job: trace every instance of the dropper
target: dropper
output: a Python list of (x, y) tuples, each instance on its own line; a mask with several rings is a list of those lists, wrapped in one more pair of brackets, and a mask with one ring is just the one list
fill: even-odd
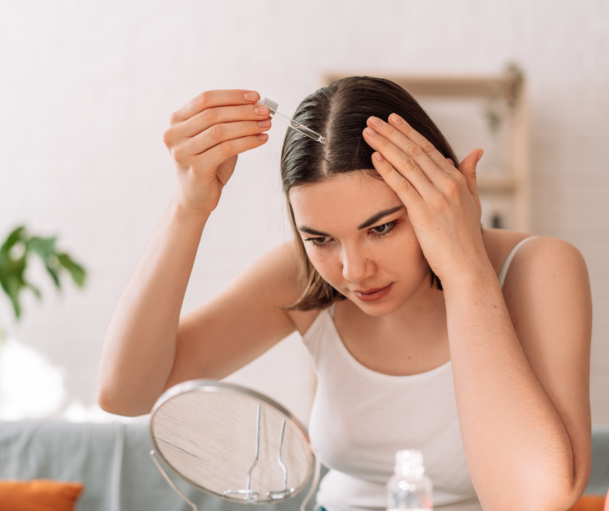
[(282, 114), (277, 111), (278, 107), (277, 103), (267, 98), (262, 99), (264, 100), (260, 100), (255, 104), (267, 106), (270, 109), (272, 117), (278, 119), (288, 125), (288, 126), (320, 143), (325, 144), (326, 142), (326, 138), (296, 121)]

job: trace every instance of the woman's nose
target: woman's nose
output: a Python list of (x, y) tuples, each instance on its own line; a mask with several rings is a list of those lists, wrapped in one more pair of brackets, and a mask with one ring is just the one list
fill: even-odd
[(342, 271), (343, 277), (350, 282), (360, 282), (373, 275), (376, 270), (374, 262), (364, 254), (356, 250), (344, 250), (343, 252)]

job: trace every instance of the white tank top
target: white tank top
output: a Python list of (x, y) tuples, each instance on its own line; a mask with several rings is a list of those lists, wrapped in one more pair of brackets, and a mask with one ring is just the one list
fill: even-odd
[[(391, 376), (371, 370), (360, 364), (348, 351), (340, 338), (333, 321), (334, 305), (320, 313), (302, 338), (312, 357), (318, 380), (317, 388), (309, 423), (309, 432), (312, 445), (320, 453), (322, 462), (330, 470), (322, 480), (316, 502), (330, 511), (361, 511), (365, 509), (386, 509), (387, 499), (385, 485), (392, 475), (396, 450), (409, 448), (422, 450), (427, 474), (432, 479), (434, 508), (446, 511), (482, 511), (466, 463), (459, 425), (451, 362), (424, 373), (405, 376)], [(517, 244), (506, 260), (498, 278), (502, 287), (513, 255), (529, 237)]]

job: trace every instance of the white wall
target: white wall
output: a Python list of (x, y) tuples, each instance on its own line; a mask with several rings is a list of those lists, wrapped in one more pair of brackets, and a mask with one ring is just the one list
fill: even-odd
[[(6, 1), (0, 5), (0, 235), (19, 222), (26, 222), (35, 233), (59, 234), (61, 244), (86, 264), (92, 274), (86, 292), (68, 291), (58, 300), (48, 287), (43, 306), (28, 299), (23, 323), (13, 325), (6, 301), (0, 304), (1, 314), (15, 336), (44, 352), (54, 364), (64, 367), (69, 396), (85, 403), (94, 402), (98, 358), (107, 321), (117, 298), (170, 199), (174, 186), (173, 166), (161, 140), (170, 113), (204, 90), (218, 88), (252, 88), (280, 103), (281, 109), (290, 114), (305, 96), (319, 87), (326, 71), (374, 74), (423, 73), (499, 73), (507, 61), (517, 61), (524, 68), (529, 86), (531, 115), (534, 233), (561, 237), (577, 245), (588, 262), (593, 288), (595, 316), (592, 367), (593, 421), (609, 424), (609, 270), (606, 262), (609, 251), (609, 96), (609, 2), (596, 0), (422, 1), (407, 0), (241, 1)], [(274, 126), (267, 146), (243, 156), (205, 233), (185, 303), (186, 309), (214, 296), (252, 260), (288, 236), (277, 167), (284, 128)], [(300, 367), (290, 391), (304, 387), (303, 400), (308, 394), (307, 355), (295, 338), (279, 349), (288, 353), (267, 364)], [(256, 384), (263, 388), (273, 388), (276, 375)], [(32, 279), (45, 279), (39, 271)]]

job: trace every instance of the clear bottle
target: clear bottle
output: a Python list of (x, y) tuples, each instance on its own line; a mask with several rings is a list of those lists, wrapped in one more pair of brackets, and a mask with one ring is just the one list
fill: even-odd
[(433, 510), (432, 491), (432, 482), (425, 474), (425, 469), (423, 463), (423, 456), (421, 452), (417, 450), (401, 450), (396, 452), (396, 458), (395, 471), (394, 475), (387, 484), (388, 506), (388, 511), (401, 510)]

